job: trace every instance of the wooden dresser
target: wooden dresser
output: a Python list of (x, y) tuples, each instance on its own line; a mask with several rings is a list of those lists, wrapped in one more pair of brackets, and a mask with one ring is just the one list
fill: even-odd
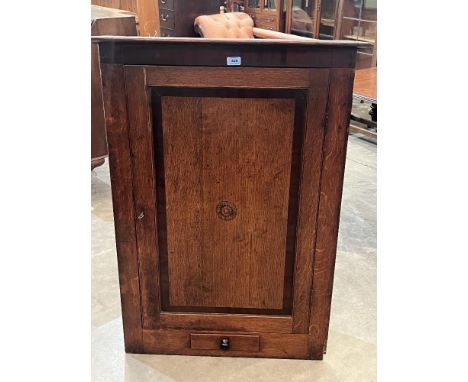
[(283, 8), (284, 4), (284, 0), (244, 0), (245, 8), (245, 13), (249, 14), (252, 18), (256, 27), (276, 31), (284, 31), (285, 26), (285, 22)]
[(219, 0), (189, 1), (187, 0), (154, 0), (158, 2), (159, 12), (160, 34), (161, 37), (186, 37), (195, 36), (193, 24), (196, 17), (205, 14), (214, 14), (219, 13), (219, 9), (223, 2)]
[[(107, 146), (103, 106), (101, 80), (98, 53), (97, 45), (92, 43), (91, 48), (91, 169), (103, 164), (107, 155)], [(136, 36), (137, 32), (136, 27), (135, 14), (127, 11), (91, 5), (91, 33), (93, 36), (102, 35), (109, 35)]]
[(108, 139), (125, 343), (127, 352), (141, 353), (322, 359), (326, 348), (347, 140), (357, 43), (335, 41), (239, 40), (216, 40), (189, 38), (125, 38), (99, 37), (92, 40), (99, 43)]

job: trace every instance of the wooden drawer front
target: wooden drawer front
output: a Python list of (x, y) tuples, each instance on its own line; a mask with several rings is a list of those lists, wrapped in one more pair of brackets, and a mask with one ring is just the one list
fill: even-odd
[(190, 348), (196, 350), (222, 350), (221, 345), (222, 341), (227, 341), (229, 347), (224, 351), (234, 351), (257, 352), (259, 351), (259, 345), (260, 341), (259, 336), (251, 335), (238, 335), (216, 334), (212, 334), (190, 333)]
[(269, 30), (276, 31), (278, 30), (277, 25), (275, 20), (273, 20), (273, 22), (268, 21), (265, 19), (259, 19), (255, 20), (255, 26), (258, 28), (266, 29)]
[(160, 26), (161, 28), (165, 28), (174, 29), (175, 25), (175, 15), (174, 11), (165, 9), (161, 9), (160, 12)]
[(161, 37), (174, 37), (175, 35), (175, 33), (173, 29), (162, 28), (161, 27), (160, 32)]
[(174, 0), (159, 0), (159, 8), (162, 9), (167, 9), (174, 10)]
[(261, 14), (259, 14), (255, 15), (255, 20), (254, 18), (255, 23), (259, 22), (268, 23), (272, 23), (276, 24), (277, 18), (276, 14), (270, 15), (263, 13)]

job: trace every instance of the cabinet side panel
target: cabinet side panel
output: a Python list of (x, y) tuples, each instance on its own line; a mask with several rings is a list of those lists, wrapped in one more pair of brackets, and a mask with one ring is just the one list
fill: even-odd
[(310, 314), (310, 299), (312, 284), (312, 267), (317, 223), (320, 178), (322, 163), (322, 149), (326, 111), (329, 69), (311, 69), (310, 74), (310, 85), (307, 98), (307, 106), (306, 127), (303, 139), (302, 162), (299, 196), (299, 204), (296, 245), (296, 258), (294, 276), (293, 332), (294, 333), (308, 333)]
[(130, 146), (133, 169), (133, 182), (135, 213), (137, 217), (135, 225), (138, 244), (138, 254), (140, 274), (140, 288), (143, 325), (146, 328), (156, 328), (159, 324), (160, 299), (159, 292), (159, 270), (157, 246), (156, 212), (155, 173), (152, 127), (152, 118), (150, 110), (150, 101), (146, 85), (144, 68), (132, 66), (125, 68), (125, 75), (127, 95)]
[(328, 102), (328, 118), (324, 140), (322, 173), (317, 236), (314, 263), (314, 272), (312, 294), (312, 310), (309, 330), (311, 337), (311, 348), (314, 358), (320, 358), (325, 350), (328, 332), (336, 253), (341, 201), (350, 115), (352, 103), (352, 91), (354, 75), (354, 69), (337, 69), (330, 72), (330, 80)]
[(105, 126), (103, 105), (101, 83), (101, 79), (98, 50), (97, 44), (91, 44), (91, 159), (96, 159), (105, 157), (107, 154), (107, 144)]
[(127, 352), (142, 352), (142, 326), (140, 308), (140, 299), (137, 252), (134, 217), (134, 206), (133, 202), (131, 157), (128, 132), (128, 120), (125, 96), (124, 71), (122, 66), (117, 65), (101, 64), (103, 91), (103, 96), (106, 126), (109, 149), (109, 160), (115, 229), (122, 310), (122, 315), (124, 330), (125, 348)]

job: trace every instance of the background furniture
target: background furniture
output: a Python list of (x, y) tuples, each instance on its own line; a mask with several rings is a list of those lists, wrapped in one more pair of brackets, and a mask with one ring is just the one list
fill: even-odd
[(195, 36), (194, 26), (193, 24), (196, 17), (203, 14), (208, 14), (219, 13), (220, 5), (224, 4), (224, 0), (209, 0), (199, 1), (177, 0), (157, 0), (158, 2), (160, 19), (160, 37), (186, 37)]
[(142, 36), (158, 36), (160, 27), (159, 24), (159, 17), (158, 0), (91, 0), (91, 4), (105, 7), (129, 11), (137, 15), (137, 26), (138, 34)]
[(318, 25), (317, 21), (320, 10), (320, 1), (310, 0), (288, 0), (286, 8), (286, 33), (293, 33), (302, 36), (316, 38), (318, 35)]
[(135, 14), (137, 13), (137, 0), (91, 0), (91, 4), (93, 5), (97, 5), (103, 7), (115, 9), (127, 10)]
[(245, 12), (253, 19), (256, 27), (274, 31), (284, 31), (284, 19), (283, 0), (245, 0), (244, 3)]
[(307, 38), (271, 30), (254, 27), (254, 23), (252, 19), (248, 14), (241, 12), (231, 12), (212, 15), (202, 15), (196, 18), (194, 23), (195, 31), (201, 36), (207, 38), (252, 38), (256, 37), (261, 38), (299, 40), (307, 40)]
[(377, 65), (377, 0), (285, 0), (285, 16), (286, 20), (285, 27), (285, 32), (313, 38), (328, 39), (353, 40), (367, 42), (368, 44), (367, 48), (359, 50), (358, 54), (357, 67), (360, 68), (373, 67)]
[[(107, 144), (105, 128), (100, 71), (98, 53), (96, 44), (91, 44), (91, 169), (103, 164), (107, 155)], [(91, 5), (91, 33), (93, 36), (102, 35), (119, 35), (136, 36), (136, 27), (135, 16), (131, 12)]]
[(362, 101), (370, 103), (371, 107), (369, 113), (371, 119), (364, 119), (352, 114), (351, 116), (351, 120), (362, 123), (375, 130), (375, 132), (352, 124), (350, 126), (350, 131), (359, 133), (372, 138), (377, 138), (376, 129), (377, 131), (377, 70), (376, 66), (371, 68), (361, 69), (356, 71), (353, 92), (353, 97), (354, 97)]
[(92, 39), (99, 44), (108, 140), (125, 343), (126, 352), (142, 353), (322, 359), (326, 348), (341, 198), (357, 43), (328, 41), (245, 40), (98, 37)]
[(367, 48), (360, 50), (358, 54), (357, 64), (357, 68), (363, 68), (372, 67), (377, 65), (377, 0), (340, 0), (337, 11), (339, 21), (337, 25), (335, 37), (339, 39), (346, 39), (366, 42), (369, 44)]
[(337, 11), (337, 6), (338, 0), (320, 0), (318, 4), (319, 4), (319, 21), (320, 19), (318, 34), (318, 38), (323, 39), (334, 39), (335, 35)]
[(104, 5), (132, 11), (138, 13), (139, 28), (139, 36), (194, 36), (192, 25), (193, 20), (199, 15), (219, 13), (219, 6), (226, 4), (229, 11), (244, 11), (252, 17), (256, 27), (269, 30), (290, 33), (306, 37), (324, 39), (347, 39), (366, 42), (370, 44), (366, 48), (358, 51), (357, 68), (373, 67), (377, 65), (377, 0), (225, 0), (207, 0), (199, 1), (177, 0), (92, 0), (93, 4)]

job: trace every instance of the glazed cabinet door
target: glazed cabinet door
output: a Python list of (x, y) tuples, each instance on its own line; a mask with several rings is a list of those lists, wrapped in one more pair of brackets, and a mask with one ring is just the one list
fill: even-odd
[[(133, 190), (143, 329), (183, 329), (197, 331), (226, 331), (307, 334), (309, 330), (313, 262), (319, 194), (324, 129), (328, 91), (328, 69), (225, 68), (162, 67), (126, 66), (124, 70), (133, 181)], [(213, 339), (193, 335), (192, 346), (204, 346)], [(255, 339), (240, 339), (255, 348)]]

